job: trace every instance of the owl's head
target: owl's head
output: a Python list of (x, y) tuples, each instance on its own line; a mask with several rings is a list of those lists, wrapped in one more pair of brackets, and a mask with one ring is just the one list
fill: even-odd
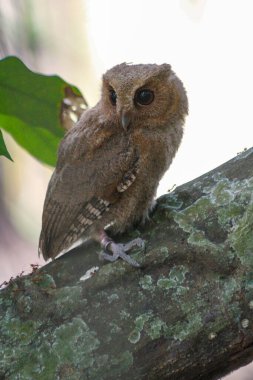
[(135, 128), (148, 127), (169, 127), (181, 121), (183, 121), (188, 112), (188, 103), (186, 93), (182, 83), (172, 70), (170, 64), (155, 65), (157, 64), (141, 64), (135, 65), (123, 63), (108, 70), (103, 76), (102, 95), (101, 103), (104, 111), (107, 117), (115, 122), (119, 122), (125, 131)]

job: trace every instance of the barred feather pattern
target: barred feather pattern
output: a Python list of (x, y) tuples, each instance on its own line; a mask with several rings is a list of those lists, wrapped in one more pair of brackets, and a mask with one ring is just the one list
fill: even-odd
[[(103, 214), (109, 210), (111, 204), (107, 201), (100, 198), (93, 197), (88, 203), (84, 205), (84, 206), (75, 219), (75, 221), (70, 227), (67, 234), (63, 238), (60, 248), (60, 250), (67, 246), (71, 245), (81, 237), (85, 232), (96, 220), (101, 218)], [(139, 169), (139, 164), (138, 162), (139, 158), (137, 158), (132, 168), (123, 176), (122, 181), (118, 184), (117, 189), (118, 193), (122, 193), (125, 191), (135, 182)]]
[[(107, 201), (100, 198), (93, 197), (88, 203), (84, 205), (84, 206), (75, 219), (75, 221), (70, 227), (67, 234), (65, 234), (60, 247), (60, 250), (67, 246), (69, 246), (81, 237), (85, 232), (96, 220), (101, 218), (104, 213), (109, 210), (110, 206), (110, 202)], [(123, 176), (122, 181), (118, 184), (117, 189), (118, 193), (122, 193), (125, 191), (135, 182), (139, 169), (139, 158), (137, 158), (132, 168)]]
[(119, 183), (117, 187), (117, 191), (121, 193), (125, 191), (133, 184), (136, 179), (137, 175), (139, 171), (139, 158), (137, 158), (135, 162), (133, 167), (127, 172), (125, 174), (123, 177), (122, 181)]
[(60, 248), (61, 251), (65, 246), (69, 246), (79, 239), (84, 233), (96, 220), (101, 218), (104, 212), (108, 211), (110, 204), (108, 201), (98, 198), (93, 197), (87, 204), (86, 203), (78, 215), (74, 222), (70, 227), (67, 233), (63, 238)]

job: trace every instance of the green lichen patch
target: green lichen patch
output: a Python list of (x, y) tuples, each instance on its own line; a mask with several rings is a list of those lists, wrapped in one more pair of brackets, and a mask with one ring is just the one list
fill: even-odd
[(213, 212), (213, 206), (210, 199), (204, 196), (196, 201), (194, 204), (179, 212), (174, 212), (174, 219), (182, 230), (190, 234), (189, 235), (188, 240), (189, 244), (202, 247), (210, 247), (216, 250), (220, 250), (220, 246), (215, 243), (211, 242), (207, 237), (205, 233), (204, 228), (205, 224), (209, 221), (208, 219), (211, 212)]
[(235, 194), (234, 189), (230, 189), (230, 181), (226, 178), (224, 178), (220, 180), (219, 181), (214, 187), (210, 189), (210, 193), (208, 188), (204, 188), (204, 192), (209, 193), (210, 199), (212, 203), (216, 206), (225, 206), (229, 204), (234, 200), (235, 196)]
[(131, 332), (128, 338), (129, 341), (133, 344), (135, 344), (139, 342), (142, 336), (143, 331), (151, 340), (159, 339), (167, 330), (168, 329), (166, 324), (159, 315), (154, 315), (154, 313), (150, 311), (150, 312), (141, 315), (136, 318), (134, 324), (135, 322), (135, 327)]
[[(2, 321), (1, 328), (1, 336), (5, 338), (3, 343), (0, 347), (0, 369), (2, 372), (9, 371), (9, 379), (16, 379), (17, 372), (20, 379), (36, 379), (45, 380), (52, 377), (57, 378), (57, 374), (61, 369), (62, 363), (68, 367), (68, 370), (76, 375), (81, 370), (91, 368), (94, 362), (93, 351), (99, 347), (100, 343), (96, 335), (81, 318), (73, 318), (72, 321), (64, 324), (52, 331), (44, 331), (43, 335), (38, 335), (40, 324), (31, 320), (27, 321), (21, 321), (17, 318), (12, 318), (7, 321)], [(29, 344), (33, 344), (34, 350), (29, 349)], [(27, 360), (29, 354), (30, 359)]]
[(10, 319), (7, 315), (1, 322), (1, 333), (3, 334), (5, 342), (11, 341), (12, 343), (17, 342), (15, 343), (26, 345), (31, 342), (34, 337), (36, 333), (36, 329), (40, 326), (40, 322), (35, 322), (31, 320), (26, 321), (22, 321), (17, 318), (11, 317)]
[[(183, 283), (184, 285), (186, 275), (189, 271), (188, 268), (182, 265), (177, 265), (179, 266), (174, 266), (170, 271), (167, 277), (163, 275), (158, 279), (157, 284), (158, 287), (164, 290), (168, 290), (173, 289), (177, 292), (177, 290), (182, 291)], [(183, 287), (187, 290), (188, 290), (188, 287)]]
[(67, 365), (72, 371), (75, 376), (80, 375), (83, 371), (88, 370), (93, 366), (95, 361), (94, 359), (93, 352), (99, 347), (100, 343), (94, 331), (90, 330), (87, 324), (80, 318), (72, 318), (74, 319), (70, 322), (63, 324), (57, 328), (49, 335), (43, 337), (43, 341), (40, 342), (40, 348), (38, 351), (40, 360), (41, 374), (45, 379), (48, 374), (48, 368), (50, 368), (49, 373), (57, 375), (62, 369), (62, 364)]
[(163, 276), (164, 277), (159, 278), (157, 282), (158, 287), (159, 287), (165, 290), (168, 290), (174, 287), (175, 285), (174, 281), (169, 278), (167, 278)]
[(112, 294), (110, 294), (107, 299), (108, 299), (109, 304), (110, 304), (115, 301), (119, 300), (119, 298), (118, 294), (114, 293)]
[[(70, 322), (62, 325), (55, 329), (53, 336), (53, 340), (52, 349), (63, 361), (73, 363), (74, 366), (85, 368), (89, 368), (93, 365), (94, 359), (92, 353), (95, 349), (97, 349), (100, 343), (96, 335), (81, 318), (72, 318), (74, 319)], [(79, 349), (75, 350), (78, 345)]]
[(182, 341), (185, 339), (190, 339), (200, 332), (203, 327), (202, 318), (201, 319), (201, 314), (197, 313), (193, 313), (189, 319), (190, 320), (177, 322), (175, 325), (167, 327), (165, 331), (165, 336), (171, 339), (172, 338), (176, 340)]
[(183, 205), (183, 204), (182, 200), (178, 198), (177, 194), (174, 192), (172, 193), (166, 194), (160, 197), (159, 199), (159, 203), (158, 205), (159, 209), (168, 210), (168, 211), (175, 210), (179, 210)]
[(129, 341), (134, 344), (138, 342), (140, 339), (142, 330), (143, 330), (145, 324), (152, 316), (152, 312), (147, 312), (137, 317), (134, 322), (135, 326), (135, 327), (130, 334), (128, 338)]
[(218, 216), (218, 221), (219, 223), (225, 230), (230, 231), (231, 229), (231, 224), (236, 224), (244, 213), (244, 208), (245, 206), (243, 201), (241, 204), (235, 202), (231, 202), (230, 204), (223, 208), (223, 207), (219, 209)]
[(160, 250), (161, 253), (164, 254), (165, 257), (168, 257), (169, 255), (169, 249), (166, 247), (161, 247)]
[(126, 320), (131, 318), (131, 317), (130, 313), (125, 310), (121, 310), (119, 314), (120, 314), (120, 319), (122, 320)]
[(146, 313), (145, 313), (139, 316), (135, 319), (135, 325), (138, 330), (142, 331), (143, 328), (145, 323), (152, 317), (152, 313), (151, 311)]
[(228, 277), (225, 281), (219, 280), (217, 283), (221, 292), (221, 294), (220, 298), (226, 305), (230, 303), (233, 299), (235, 296), (235, 294), (241, 290), (241, 285), (235, 278), (231, 277), (229, 279)]
[(6, 373), (10, 374), (9, 378), (12, 379), (16, 378), (11, 376), (12, 373), (20, 373), (20, 379), (26, 379), (31, 377), (26, 377), (26, 375), (22, 375), (23, 368), (25, 368), (27, 360), (28, 354), (31, 350), (29, 348), (33, 341), (37, 339), (37, 332), (41, 325), (41, 323), (32, 321), (33, 320), (23, 321), (16, 317), (12, 317), (10, 313), (6, 313), (4, 319), (3, 317), (1, 321), (0, 332), (1, 337), (0, 350), (0, 373)]
[(163, 334), (167, 327), (166, 323), (159, 318), (160, 317), (156, 317), (152, 320), (151, 320), (147, 327), (147, 333), (148, 335), (152, 340), (160, 338)]
[(141, 335), (140, 331), (138, 329), (134, 329), (129, 335), (128, 339), (132, 344), (136, 344), (140, 339)]
[[(242, 218), (238, 222), (229, 236), (229, 242), (236, 252), (242, 264), (244, 264), (252, 268), (253, 262), (253, 232), (252, 234), (253, 228), (253, 204), (250, 204), (247, 209)], [(252, 190), (252, 196), (253, 194), (253, 188)]]
[(142, 289), (151, 291), (154, 290), (153, 280), (151, 276), (149, 275), (145, 275), (140, 279), (139, 283), (142, 288)]
[(33, 303), (32, 298), (30, 295), (21, 294), (17, 299), (17, 307), (20, 312), (25, 315), (26, 314), (30, 314), (32, 311), (32, 307)]
[(221, 174), (212, 177), (215, 182), (203, 189), (204, 195), (188, 207), (180, 211), (173, 211), (173, 216), (179, 227), (189, 234), (188, 239), (189, 244), (195, 246), (208, 249), (215, 253), (221, 254), (228, 245), (233, 247), (240, 259), (244, 263), (253, 264), (252, 254), (253, 250), (253, 236), (251, 232), (253, 227), (253, 178), (242, 180), (230, 180), (227, 178), (223, 178)]
[(55, 311), (56, 309), (58, 316), (63, 315), (66, 317), (64, 318), (69, 317), (78, 306), (84, 309), (87, 304), (87, 299), (85, 299), (82, 295), (82, 287), (78, 285), (71, 287), (70, 286), (66, 286), (62, 288), (56, 289), (55, 294)]
[(189, 244), (202, 248), (209, 249), (214, 252), (219, 253), (221, 252), (223, 248), (223, 244), (219, 244), (211, 242), (206, 236), (206, 235), (204, 231), (197, 230), (195, 231), (193, 230), (187, 240)]
[(102, 289), (116, 282), (121, 279), (124, 275), (133, 270), (133, 267), (132, 267), (121, 260), (119, 260), (116, 262), (107, 264), (101, 267), (99, 271), (97, 272), (95, 276), (91, 277), (89, 281), (82, 282), (82, 286), (87, 289), (92, 287), (93, 289), (95, 288)]
[(248, 270), (245, 274), (244, 289), (245, 297), (248, 303), (250, 309), (253, 310), (253, 272), (249, 271), (248, 273)]
[(122, 331), (121, 327), (117, 326), (119, 325), (114, 322), (109, 322), (110, 332), (113, 334), (117, 334), (121, 332)]

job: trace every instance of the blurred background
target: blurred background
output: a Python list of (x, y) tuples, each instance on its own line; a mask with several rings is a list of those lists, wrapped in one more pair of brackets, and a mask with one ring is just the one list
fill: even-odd
[[(144, 63), (170, 63), (185, 85), (190, 100), (190, 112), (186, 123), (184, 140), (170, 170), (162, 180), (158, 192), (159, 196), (175, 185), (189, 181), (221, 164), (252, 145), (252, 99), (253, 77), (252, 38), (253, 32), (252, 13), (253, 5), (251, 0), (176, 0), (172, 1), (162, 0), (73, 0), (69, 1), (59, 0), (0, 0), (0, 58), (10, 55), (17, 55), (30, 69), (47, 74), (57, 74), (79, 87), (90, 106), (95, 105), (100, 95), (100, 80), (102, 73), (115, 64), (123, 62)], [(21, 272), (29, 270), (30, 264), (43, 263), (37, 256), (37, 245), (41, 224), (42, 208), (47, 184), (53, 169), (41, 164), (20, 148), (7, 134), (3, 135), (15, 163), (0, 157), (0, 283)], [(249, 366), (225, 378), (231, 380), (248, 380), (253, 378)]]

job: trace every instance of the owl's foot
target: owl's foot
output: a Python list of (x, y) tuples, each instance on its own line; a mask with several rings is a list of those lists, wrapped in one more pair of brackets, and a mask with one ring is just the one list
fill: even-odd
[[(144, 248), (145, 244), (143, 240), (139, 238), (137, 238), (125, 244), (117, 244), (108, 237), (107, 236), (102, 239), (101, 243), (103, 250), (100, 254), (101, 258), (109, 261), (112, 262), (116, 261), (119, 258), (127, 262), (131, 265), (135, 267), (140, 267), (140, 264), (130, 257), (127, 253), (129, 251), (134, 247)], [(112, 254), (109, 253), (111, 252)]]

